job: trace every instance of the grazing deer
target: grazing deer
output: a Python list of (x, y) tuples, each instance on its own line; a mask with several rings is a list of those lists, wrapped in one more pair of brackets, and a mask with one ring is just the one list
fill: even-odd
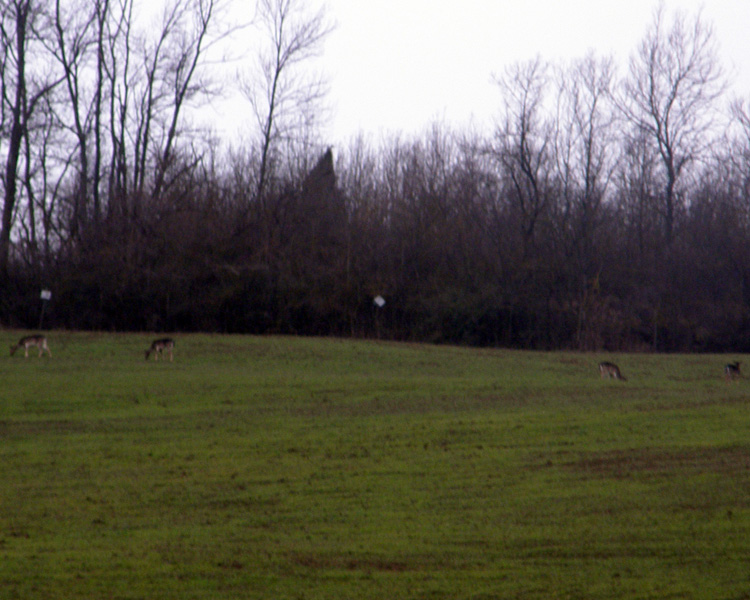
[(621, 373), (619, 368), (616, 364), (609, 362), (605, 361), (598, 364), (601, 378), (612, 378), (624, 381), (628, 381)]
[(149, 349), (145, 351), (145, 358), (147, 361), (152, 353), (156, 361), (164, 351), (167, 351), (171, 362), (173, 358), (174, 340), (170, 338), (163, 338), (153, 341)]
[(24, 355), (27, 359), (29, 347), (36, 346), (39, 351), (40, 358), (45, 350), (51, 358), (51, 353), (48, 347), (46, 336), (40, 334), (36, 334), (21, 338), (18, 343), (10, 346), (10, 355), (13, 356), (17, 350), (23, 347), (24, 349)]
[(726, 382), (728, 383), (734, 380), (741, 378), (740, 363), (737, 361), (733, 363), (726, 364), (724, 368), (724, 374)]

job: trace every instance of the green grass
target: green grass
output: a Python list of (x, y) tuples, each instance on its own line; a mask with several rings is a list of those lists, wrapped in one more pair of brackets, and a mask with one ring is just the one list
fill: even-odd
[[(750, 382), (726, 385), (721, 378), (725, 357), (539, 353), (304, 338), (178, 335), (174, 362), (145, 362), (148, 336), (53, 332), (49, 336), (52, 358), (7, 356), (8, 345), (22, 333), (0, 332), (7, 355), (0, 357), (0, 598), (173, 599), (324, 599), (667, 598), (750, 599)], [(595, 364), (604, 357), (616, 360), (629, 381), (600, 381)]]

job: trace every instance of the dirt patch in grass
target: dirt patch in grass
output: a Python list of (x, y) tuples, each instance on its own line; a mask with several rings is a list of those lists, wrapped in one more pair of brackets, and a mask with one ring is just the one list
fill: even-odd
[(717, 398), (701, 398), (694, 401), (680, 401), (676, 402), (662, 401), (650, 403), (642, 402), (634, 404), (633, 408), (639, 412), (665, 412), (690, 409), (694, 410), (719, 406), (724, 406), (745, 405), (750, 404), (750, 397), (744, 396), (724, 396)]
[(312, 569), (339, 570), (375, 572), (373, 571), (386, 572), (403, 572), (409, 570), (414, 570), (414, 568), (409, 566), (406, 561), (397, 561), (368, 557), (342, 556), (325, 556), (305, 554), (296, 554), (292, 556), (292, 562), (300, 566)]
[(40, 420), (36, 421), (0, 421), (0, 437), (8, 437), (13, 436), (22, 437), (55, 434), (84, 433), (91, 430), (89, 423), (82, 421), (60, 420)]
[(622, 479), (642, 474), (665, 475), (676, 473), (698, 474), (703, 473), (729, 474), (750, 471), (750, 446), (731, 446), (729, 447), (708, 447), (675, 449), (651, 448), (624, 450), (615, 450), (598, 453), (590, 453), (583, 455), (577, 460), (566, 464), (567, 468), (593, 476), (608, 477)]

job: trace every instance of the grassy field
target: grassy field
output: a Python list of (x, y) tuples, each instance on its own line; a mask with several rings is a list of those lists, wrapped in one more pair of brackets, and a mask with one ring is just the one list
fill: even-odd
[[(730, 357), (538, 353), (321, 339), (196, 335), (178, 335), (174, 363), (143, 360), (150, 336), (50, 332), (51, 358), (8, 356), (7, 348), (22, 332), (0, 331), (5, 356), (0, 355), (0, 599), (319, 599), (694, 598), (738, 600), (750, 598), (750, 382), (723, 383), (722, 366)], [(600, 381), (595, 365), (604, 358), (617, 361), (629, 381)]]

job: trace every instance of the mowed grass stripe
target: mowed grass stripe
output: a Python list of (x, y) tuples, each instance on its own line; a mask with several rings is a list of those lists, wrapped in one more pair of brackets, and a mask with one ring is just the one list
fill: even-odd
[[(174, 362), (143, 360), (152, 335), (49, 332), (52, 358), (5, 356), (0, 369), (0, 598), (476, 598), (740, 598), (750, 590), (750, 438), (750, 384), (743, 380), (727, 385), (722, 378), (725, 357), (538, 353), (326, 339), (177, 334)], [(599, 380), (596, 364), (603, 359), (617, 361), (628, 382)], [(7, 349), (24, 332), (0, 333)]]

